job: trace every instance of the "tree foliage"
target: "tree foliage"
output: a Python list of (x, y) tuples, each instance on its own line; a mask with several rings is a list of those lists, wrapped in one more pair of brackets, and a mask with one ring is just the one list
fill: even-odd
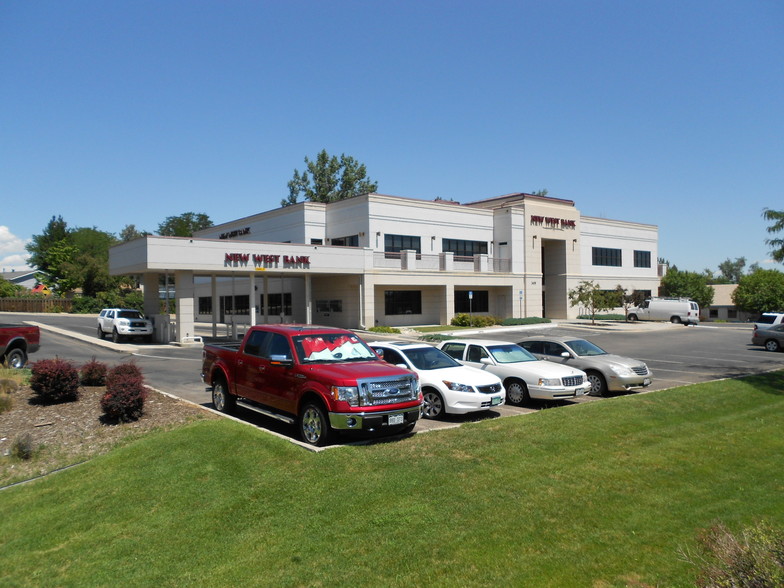
[(746, 262), (746, 257), (739, 257), (733, 261), (728, 258), (718, 266), (720, 274), (716, 279), (714, 283), (737, 284), (743, 275)]
[(307, 201), (329, 203), (378, 190), (378, 183), (370, 180), (367, 176), (366, 166), (360, 163), (352, 157), (341, 154), (340, 159), (336, 156), (330, 156), (324, 149), (317, 154), (315, 161), (311, 161), (306, 155), (304, 160), (308, 169), (300, 173), (296, 168), (293, 177), (288, 183), (289, 193), (288, 198), (281, 201), (281, 206), (288, 206), (297, 203), (300, 197)]
[(661, 280), (661, 292), (663, 296), (678, 297), (685, 297), (695, 301), (702, 308), (709, 306), (713, 302), (714, 290), (708, 284), (709, 278), (704, 275), (695, 272), (683, 271), (678, 270), (674, 265)]
[(151, 234), (148, 232), (143, 230), (141, 231), (137, 230), (135, 224), (127, 224), (120, 232), (119, 237), (121, 242), (126, 242), (142, 237), (146, 236)]
[(50, 273), (50, 263), (48, 253), (51, 247), (59, 243), (67, 240), (69, 231), (66, 223), (61, 216), (53, 216), (40, 235), (33, 235), (31, 242), (26, 245), (26, 249), (30, 254), (28, 261), (29, 265), (41, 272)]
[(608, 291), (604, 291), (600, 289), (599, 285), (591, 281), (582, 281), (576, 288), (568, 292), (571, 306), (581, 305), (586, 308), (592, 319), (594, 324), (596, 313), (614, 308), (619, 304), (618, 294), (617, 290)]
[(177, 216), (171, 216), (166, 218), (158, 227), (158, 235), (166, 236), (192, 237), (194, 232), (200, 230), (211, 227), (213, 224), (208, 215), (204, 213), (187, 212)]
[(0, 297), (14, 297), (18, 296), (25, 291), (24, 287), (19, 285), (0, 277)]
[[(766, 208), (763, 212), (763, 217), (772, 223), (767, 229), (767, 233), (779, 233), (784, 232), (784, 211), (778, 211)], [(778, 262), (784, 262), (784, 238), (778, 237), (765, 240), (766, 244), (771, 247), (771, 254), (774, 260)]]
[(752, 273), (742, 277), (732, 295), (733, 302), (739, 309), (755, 314), (771, 311), (784, 311), (784, 273), (777, 270), (767, 270), (759, 269)]

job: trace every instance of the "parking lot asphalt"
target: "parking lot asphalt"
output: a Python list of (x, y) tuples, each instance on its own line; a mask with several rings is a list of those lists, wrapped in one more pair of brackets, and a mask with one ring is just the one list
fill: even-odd
[[(627, 323), (612, 321), (585, 321), (580, 320), (511, 327), (492, 327), (487, 329), (444, 331), (438, 334), (463, 338), (482, 338), (515, 341), (534, 333), (543, 331), (583, 337), (593, 341), (611, 352), (628, 355), (647, 362), (654, 372), (654, 383), (648, 388), (630, 394), (646, 393), (675, 386), (784, 368), (784, 354), (749, 348), (751, 326), (744, 324), (705, 324), (695, 327), (650, 322)], [(52, 315), (14, 315), (15, 320), (37, 325), (44, 331), (42, 348), (37, 355), (41, 359), (53, 352), (67, 358), (65, 350), (81, 358), (101, 353), (100, 359), (112, 364), (112, 358), (131, 357), (142, 365), (147, 382), (155, 389), (211, 410), (210, 394), (200, 380), (201, 344), (169, 345), (118, 343), (99, 339), (94, 333), (95, 318), (82, 315), (76, 319), (52, 320)], [(546, 406), (566, 407), (583, 403), (610, 400), (590, 396), (556, 403), (534, 403), (525, 407), (504, 405), (485, 412), (466, 415), (448, 415), (442, 420), (419, 420), (414, 433), (434, 431), (485, 420), (533, 413)], [(244, 414), (241, 410), (237, 416), (243, 421), (297, 442), (292, 427), (252, 413)], [(379, 339), (418, 340), (421, 334), (405, 330), (400, 334), (359, 333), (367, 340)], [(213, 329), (207, 324), (199, 324), (196, 332), (209, 341)], [(79, 344), (67, 343), (67, 338)]]

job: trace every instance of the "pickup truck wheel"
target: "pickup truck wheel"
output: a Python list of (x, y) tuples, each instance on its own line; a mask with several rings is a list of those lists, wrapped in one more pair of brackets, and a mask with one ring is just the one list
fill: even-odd
[(102, 340), (105, 338), (105, 334), (102, 329), (100, 325), (97, 328), (97, 334), (98, 338)]
[(212, 392), (212, 401), (215, 409), (220, 412), (226, 414), (232, 414), (236, 407), (236, 397), (229, 393), (227, 384), (223, 378), (219, 378), (213, 383)]
[(112, 340), (114, 343), (118, 343), (121, 341), (121, 337), (116, 328), (114, 328), (112, 332)]
[(530, 399), (529, 393), (525, 382), (518, 380), (512, 380), (506, 384), (507, 394), (506, 398), (509, 403), (515, 405), (520, 405), (528, 402)]
[(587, 381), (591, 384), (591, 388), (589, 392), (590, 395), (598, 396), (602, 396), (606, 393), (607, 389), (607, 385), (604, 377), (598, 372), (591, 371), (587, 373)]
[(327, 444), (329, 439), (330, 433), (329, 425), (323, 410), (320, 406), (314, 403), (309, 403), (304, 406), (300, 420), (300, 430), (303, 441), (314, 446), (323, 446)]
[(428, 389), (423, 392), (423, 400), (422, 417), (429, 419), (438, 419), (444, 415), (444, 402), (440, 394), (436, 390)]
[(15, 369), (21, 369), (26, 365), (27, 361), (27, 355), (24, 350), (17, 348), (13, 349), (7, 353), (5, 359), (9, 367)]

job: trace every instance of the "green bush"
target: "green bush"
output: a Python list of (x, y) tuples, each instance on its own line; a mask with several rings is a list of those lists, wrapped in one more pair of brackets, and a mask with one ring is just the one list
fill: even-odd
[(396, 328), (387, 326), (375, 326), (368, 329), (371, 332), (381, 333), (398, 334), (400, 333), (400, 330)]
[(451, 323), (452, 326), (465, 327), (489, 327), (500, 323), (499, 319), (495, 317), (487, 315), (471, 315), (464, 313), (458, 313), (452, 318)]
[(31, 368), (30, 386), (39, 399), (46, 403), (54, 403), (77, 400), (79, 395), (79, 376), (75, 367), (68, 361), (56, 358), (54, 359), (45, 359), (34, 363)]
[(13, 456), (21, 460), (28, 460), (33, 457), (35, 446), (32, 437), (29, 433), (25, 433), (14, 441), (11, 452)]
[(609, 320), (622, 321), (626, 320), (626, 316), (622, 314), (597, 314), (593, 317), (589, 314), (587, 315), (580, 315), (577, 317), (578, 319), (593, 320)]
[(545, 323), (549, 323), (552, 321), (550, 319), (539, 317), (527, 317), (523, 318), (509, 318), (505, 319), (500, 323), (504, 326), (509, 326), (524, 325)]
[(699, 568), (696, 585), (703, 588), (724, 587), (736, 587), (761, 588), (779, 586), (784, 586), (784, 530), (771, 527), (769, 523), (762, 521), (751, 527), (745, 527), (739, 536), (733, 535), (724, 524), (718, 523), (700, 533), (697, 538), (698, 551), (696, 555), (686, 554), (685, 560)]
[(135, 363), (125, 363), (116, 366), (108, 371), (106, 378), (106, 391), (102, 398), (100, 403), (106, 417), (111, 421), (128, 422), (136, 420), (142, 415), (147, 392), (141, 371)]

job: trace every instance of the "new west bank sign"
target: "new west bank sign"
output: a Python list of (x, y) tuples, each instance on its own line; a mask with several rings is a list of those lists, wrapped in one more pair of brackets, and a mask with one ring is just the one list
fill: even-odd
[(251, 263), (258, 270), (264, 270), (270, 268), (305, 269), (310, 268), (310, 256), (285, 255), (277, 254), (268, 254), (225, 252), (224, 261), (224, 267), (249, 267)]

